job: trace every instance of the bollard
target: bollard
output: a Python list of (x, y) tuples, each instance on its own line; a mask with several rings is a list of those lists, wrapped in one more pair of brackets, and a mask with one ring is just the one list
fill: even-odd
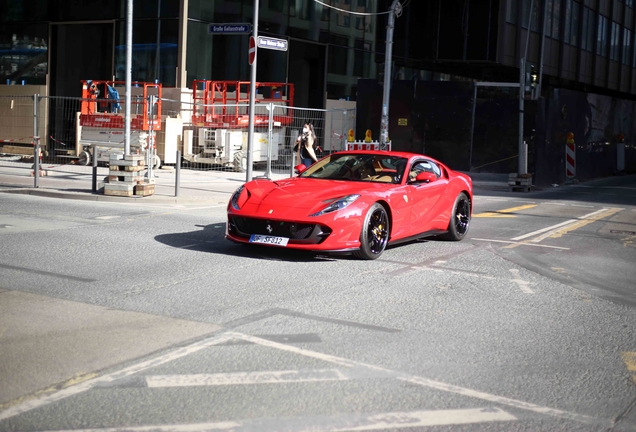
[(180, 179), (181, 157), (181, 151), (177, 151), (176, 159), (176, 163), (175, 184), (175, 197), (179, 197), (180, 187)]
[(97, 193), (97, 168), (98, 164), (97, 163), (97, 151), (95, 145), (92, 145), (92, 156), (93, 154), (92, 163), (92, 192), (93, 194)]

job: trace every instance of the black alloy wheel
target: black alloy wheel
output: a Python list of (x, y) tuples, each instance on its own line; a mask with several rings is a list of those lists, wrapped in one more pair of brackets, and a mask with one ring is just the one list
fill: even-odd
[(459, 241), (463, 239), (467, 233), (469, 228), (471, 217), (471, 203), (466, 193), (462, 192), (457, 197), (454, 204), (453, 209), (449, 223), (448, 232), (441, 236), (444, 240)]
[(371, 260), (376, 259), (381, 256), (387, 246), (390, 230), (390, 225), (388, 215), (384, 206), (378, 203), (374, 203), (369, 209), (366, 216), (362, 227), (360, 239), (360, 249), (354, 252), (354, 256), (361, 259)]

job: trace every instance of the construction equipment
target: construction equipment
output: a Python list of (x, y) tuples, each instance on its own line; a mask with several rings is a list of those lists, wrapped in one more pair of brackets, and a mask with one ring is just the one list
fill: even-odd
[[(247, 168), (247, 142), (249, 119), (250, 82), (227, 81), (193, 80), (193, 99), (194, 105), (192, 120), (194, 136), (193, 142), (184, 142), (184, 159), (190, 162), (218, 165), (232, 168), (238, 172), (245, 172)], [(266, 162), (271, 139), (270, 157), (274, 160), (278, 158), (278, 147), (282, 145), (285, 135), (285, 128), (290, 125), (293, 119), (292, 111), (294, 92), (294, 84), (271, 82), (258, 82), (254, 84), (256, 89), (254, 113), (254, 135), (252, 150), (252, 162)], [(274, 112), (268, 112), (272, 107)]]
[[(95, 157), (100, 162), (105, 162), (109, 160), (109, 155), (114, 152), (121, 153), (125, 143), (125, 120), (119, 93), (125, 85), (125, 81), (93, 80), (82, 80), (82, 91), (81, 110), (77, 113), (76, 130), (76, 152), (82, 165), (90, 165), (91, 157)], [(150, 163), (157, 169), (162, 162), (156, 154), (155, 132), (161, 129), (161, 105), (162, 87), (161, 83), (133, 82), (131, 89), (130, 148), (132, 152), (144, 153), (149, 152), (152, 159)], [(150, 102), (150, 96), (155, 96), (154, 103)]]

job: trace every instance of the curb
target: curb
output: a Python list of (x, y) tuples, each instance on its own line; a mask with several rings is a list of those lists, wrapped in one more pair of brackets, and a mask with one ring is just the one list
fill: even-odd
[[(204, 196), (186, 197), (159, 197), (155, 195), (145, 197), (141, 196), (123, 197), (111, 196), (89, 192), (83, 193), (79, 192), (77, 193), (52, 190), (29, 188), (25, 188), (22, 186), (0, 185), (0, 193), (18, 194), (63, 199), (68, 199), (88, 201), (113, 202), (135, 204), (192, 204), (196, 203), (215, 204), (221, 204), (226, 205), (232, 193), (218, 192), (219, 196), (202, 197)], [(13, 189), (1, 189), (8, 187)]]

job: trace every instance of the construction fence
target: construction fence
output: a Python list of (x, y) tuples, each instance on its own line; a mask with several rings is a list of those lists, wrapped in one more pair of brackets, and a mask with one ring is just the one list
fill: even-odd
[[(0, 96), (0, 166), (18, 167), (33, 170), (35, 154), (39, 155), (40, 169), (68, 172), (83, 172), (96, 161), (98, 166), (107, 165), (111, 152), (122, 153), (125, 147), (125, 97), (85, 98), (34, 96)], [(173, 92), (173, 98), (162, 97), (160, 88), (134, 89), (131, 96), (130, 137), (130, 153), (144, 154), (148, 166), (153, 169), (168, 168), (180, 162), (183, 169), (247, 171), (249, 104), (215, 100), (209, 103), (192, 102), (187, 93)], [(305, 121), (312, 123), (317, 137), (318, 156), (345, 149), (348, 131), (355, 128), (355, 109), (313, 109), (296, 107), (286, 104), (284, 97), (277, 101), (256, 99), (253, 116), (254, 132), (251, 148), (253, 167), (256, 171), (291, 173), (296, 162), (293, 147)]]

